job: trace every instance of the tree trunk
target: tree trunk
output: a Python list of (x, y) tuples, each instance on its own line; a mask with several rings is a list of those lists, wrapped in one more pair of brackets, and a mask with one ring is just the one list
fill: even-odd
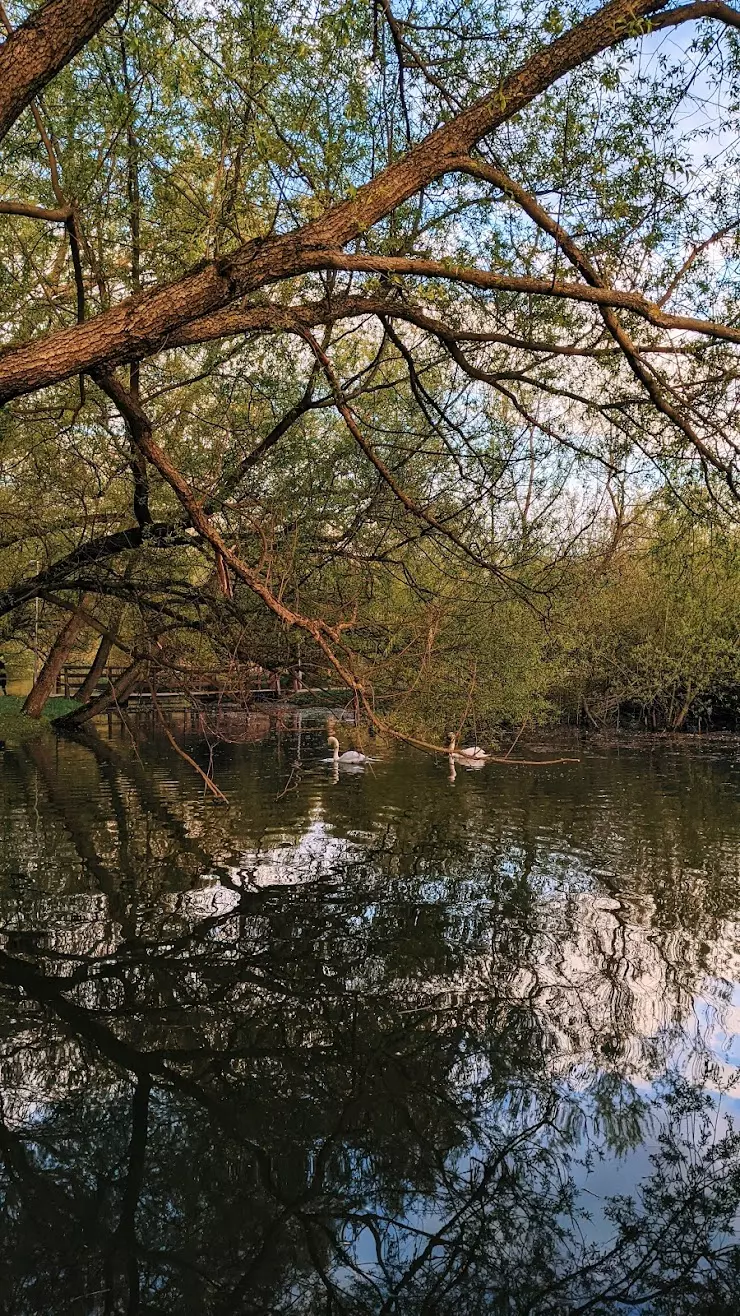
[[(108, 372), (123, 364), (176, 344), (178, 331), (198, 318), (210, 316), (270, 284), (325, 269), (348, 268), (347, 262), (374, 261), (371, 272), (390, 273), (389, 258), (357, 256), (346, 257), (339, 251), (442, 176), (454, 162), (467, 158), (476, 144), (516, 116), (567, 73), (633, 34), (637, 20), (651, 12), (651, 0), (612, 0), (553, 41), (540, 48), (496, 87), (432, 132), (352, 194), (297, 230), (249, 240), (230, 252), (191, 268), (176, 281), (146, 289), (135, 298), (120, 302), (83, 323), (40, 336), (4, 352), (0, 364), (0, 401), (4, 402), (81, 373)], [(588, 287), (588, 299), (613, 304), (615, 299), (634, 295)], [(444, 276), (446, 265), (428, 261), (438, 267), (436, 272)], [(0, 75), (0, 123), (2, 127), (2, 79)], [(40, 9), (41, 15), (56, 8), (52, 3)], [(549, 295), (549, 283), (541, 281), (543, 293)], [(420, 260), (415, 261), (416, 274), (422, 273)], [(91, 5), (77, 2), (83, 13)], [(680, 6), (681, 17), (691, 6)], [(653, 305), (636, 298), (641, 307)], [(33, 82), (31, 96), (40, 88)]]
[(39, 718), (48, 699), (54, 692), (58, 675), (70, 653), (80, 632), (86, 624), (84, 609), (87, 600), (84, 596), (78, 607), (60, 631), (51, 649), (36, 681), (23, 706), (23, 713), (32, 718)]
[(582, 708), (594, 729), (599, 730), (601, 725), (591, 711), (585, 697), (582, 697)]
[(104, 670), (114, 644), (120, 625), (120, 617), (112, 626), (113, 633), (101, 637), (97, 652), (86, 677), (74, 697), (83, 703), (87, 703), (93, 696)]
[(146, 670), (148, 659), (139, 657), (121, 674), (116, 682), (111, 684), (106, 692), (83, 707), (55, 720), (57, 726), (82, 726), (96, 716), (124, 701), (133, 686)]
[(694, 698), (694, 692), (689, 682), (684, 703), (681, 709), (673, 721), (671, 729), (676, 732), (682, 728), (689, 714)]

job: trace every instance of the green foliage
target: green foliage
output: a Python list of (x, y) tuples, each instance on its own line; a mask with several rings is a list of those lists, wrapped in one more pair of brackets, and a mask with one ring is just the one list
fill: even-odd
[[(302, 666), (319, 685), (338, 679), (307, 628), (290, 630), (264, 606), (264, 595), (340, 634), (337, 653), (396, 728), (436, 737), (449, 725), (487, 733), (560, 717), (599, 723), (627, 715), (672, 727), (735, 708), (737, 621), (734, 602), (736, 501), (721, 470), (737, 449), (733, 347), (726, 341), (684, 336), (667, 343), (653, 326), (625, 312), (622, 319), (666, 397), (677, 398), (714, 460), (655, 408), (593, 306), (430, 278), (324, 273), (264, 288), (256, 299), (278, 311), (357, 297), (391, 306), (315, 326), (366, 447), (361, 451), (307, 342), (281, 325), (177, 349), (168, 344), (130, 373), (157, 441), (264, 591), (218, 577), (212, 550), (188, 533), (187, 519), (170, 485), (149, 470), (148, 512), (172, 531), (166, 547), (151, 542), (74, 567), (36, 602), (21, 593), (0, 623), (3, 642), (48, 650), (71, 608), (89, 590), (98, 623), (118, 625), (129, 651), (154, 651), (164, 667)], [(38, 206), (55, 206), (60, 188), (79, 218), (86, 318), (256, 239), (293, 230), (361, 187), (464, 105), (495, 90), (530, 54), (584, 16), (584, 5), (442, 1), (397, 15), (408, 50), (403, 59), (381, 11), (340, 1), (237, 5), (217, 2), (169, 11), (135, 2), (117, 15), (44, 92), (45, 145), (32, 114), (22, 115), (4, 144), (0, 194)], [(680, 51), (642, 58), (638, 23), (631, 39), (557, 80), (484, 148), (566, 228), (601, 278), (679, 311), (737, 322), (740, 80), (736, 42), (713, 44), (693, 28)], [(0, 412), (0, 592), (132, 523), (132, 447), (123, 418), (95, 382), (73, 378)], [(454, 172), (397, 205), (354, 243), (357, 252), (435, 258), (448, 273), (464, 263), (518, 278), (580, 279), (558, 243), (521, 208), (514, 191)], [(79, 311), (69, 237), (62, 225), (13, 214), (0, 224), (0, 292), (4, 341), (10, 343), (73, 324)], [(718, 131), (724, 144), (721, 157), (699, 154)], [(430, 323), (460, 335), (455, 348)], [(274, 426), (293, 416), (276, 445)], [(637, 516), (641, 534), (621, 532)]]
[(740, 547), (736, 532), (724, 537), (695, 528), (677, 535), (678, 527), (665, 518), (636, 529), (627, 543), (606, 562), (602, 571), (585, 570), (579, 583), (573, 611), (562, 611), (561, 643), (566, 676), (560, 699), (571, 717), (582, 711), (587, 719), (598, 723), (616, 720), (621, 712), (650, 725), (678, 729), (702, 716), (706, 727), (714, 715), (734, 726), (740, 693)]

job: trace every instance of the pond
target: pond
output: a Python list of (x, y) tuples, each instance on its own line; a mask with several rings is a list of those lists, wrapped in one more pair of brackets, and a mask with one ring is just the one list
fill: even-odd
[[(211, 752), (228, 808), (212, 800), (160, 731), (143, 718), (134, 729), (104, 724), (76, 743), (46, 738), (3, 750), (0, 861), (0, 1312), (9, 1316), (116, 1313), (475, 1316), (479, 1313), (736, 1313), (740, 1288), (740, 1140), (733, 1125), (740, 1106), (740, 757), (731, 743), (582, 749), (580, 763), (535, 768), (492, 765), (449, 778), (448, 765), (408, 750), (382, 748), (365, 771), (332, 770), (320, 724), (250, 731)], [(186, 719), (176, 734), (205, 767), (211, 751)]]

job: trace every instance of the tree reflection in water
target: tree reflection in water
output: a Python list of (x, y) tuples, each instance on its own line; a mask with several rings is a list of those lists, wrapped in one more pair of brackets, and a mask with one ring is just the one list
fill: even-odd
[(740, 1255), (734, 1232), (740, 1199), (740, 1143), (733, 1127), (732, 983), (736, 975), (740, 819), (727, 766), (708, 759), (589, 761), (577, 770), (446, 782), (444, 767), (398, 758), (338, 792), (319, 763), (279, 802), (282, 763), (273, 746), (226, 752), (219, 776), (235, 802), (228, 812), (204, 802), (158, 745), (95, 740), (77, 746), (37, 744), (5, 756), (0, 959), (1, 1198), (0, 1309), (3, 1313), (348, 1313), (353, 1316), (399, 1313), (736, 1313), (740, 1288)]

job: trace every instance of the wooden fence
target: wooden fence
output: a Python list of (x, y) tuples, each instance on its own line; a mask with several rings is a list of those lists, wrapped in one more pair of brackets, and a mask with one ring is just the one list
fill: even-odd
[[(157, 697), (171, 706), (173, 701), (191, 700), (203, 702), (272, 701), (290, 694), (290, 690), (261, 685), (259, 680), (264, 680), (264, 673), (249, 672), (242, 669), (241, 681), (237, 673), (200, 671), (184, 672), (163, 671), (147, 677), (129, 690), (125, 701), (146, 705), (152, 702), (152, 686)], [(87, 676), (89, 668), (83, 665), (66, 664), (57, 677), (56, 695), (75, 699)], [(94, 693), (102, 694), (127, 670), (122, 666), (111, 665), (105, 668), (98, 681)], [(303, 687), (306, 694), (323, 692)]]

